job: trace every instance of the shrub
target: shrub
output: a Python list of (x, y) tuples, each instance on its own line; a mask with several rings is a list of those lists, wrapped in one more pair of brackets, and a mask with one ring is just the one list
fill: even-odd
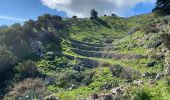
[(29, 61), (26, 61), (22, 63), (21, 63), (16, 67), (17, 73), (18, 78), (21, 79), (32, 77), (37, 77), (39, 74), (39, 72), (36, 65), (33, 61), (27, 60)]
[(120, 77), (125, 79), (130, 80), (134, 79), (140, 76), (140, 74), (136, 71), (132, 69), (129, 67), (122, 67), (119, 65), (113, 65), (110, 69), (110, 71), (114, 77)]
[(162, 34), (162, 39), (165, 46), (169, 49), (170, 49), (170, 34)]
[(45, 94), (46, 88), (45, 90), (45, 85), (42, 79), (38, 78), (28, 78), (24, 80), (23, 81), (18, 83), (19, 84), (14, 84), (14, 87), (10, 89), (12, 90), (11, 91), (5, 95), (4, 100), (29, 100), (27, 99), (31, 100), (35, 98), (41, 98), (42, 94)]
[(142, 29), (146, 34), (153, 33), (157, 33), (161, 30), (157, 27), (157, 24), (156, 23), (152, 23), (150, 24), (149, 24), (143, 27)]

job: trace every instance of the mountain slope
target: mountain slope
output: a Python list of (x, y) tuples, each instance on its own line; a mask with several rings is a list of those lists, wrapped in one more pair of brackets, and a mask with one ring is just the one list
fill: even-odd
[[(115, 99), (142, 100), (156, 100), (158, 99), (169, 100), (170, 89), (168, 71), (170, 70), (164, 71), (168, 68), (169, 60), (168, 62), (169, 52), (165, 42), (161, 39), (166, 30), (168, 34), (168, 27), (169, 17), (156, 17), (150, 13), (146, 15), (141, 15), (128, 18), (123, 18), (115, 16), (107, 16), (101, 17), (95, 20), (85, 19), (67, 19), (61, 20), (60, 18), (45, 16), (46, 17), (41, 16), (32, 29), (32, 33), (36, 33), (36, 38), (32, 37), (30, 39), (35, 42), (30, 42), (26, 43), (32, 56), (20, 59), (16, 53), (10, 49), (11, 42), (7, 43), (5, 42), (0, 44), (5, 46), (20, 60), (17, 60), (15, 69), (17, 74), (14, 74), (6, 88), (2, 83), (2, 91), (6, 91), (2, 94), (5, 99), (19, 99), (24, 100), (27, 98), (35, 99), (46, 98), (44, 97), (50, 98), (51, 93), (62, 100), (70, 100), (85, 99), (90, 100), (95, 99), (110, 98), (109, 100)], [(33, 47), (40, 49), (40, 51), (33, 52), (34, 48)], [(8, 90), (8, 86), (12, 86), (12, 90)], [(26, 60), (31, 60), (35, 62), (34, 64)], [(4, 32), (5, 35), (10, 32)], [(12, 85), (10, 82), (14, 83), (16, 85)], [(61, 29), (57, 27), (62, 26)], [(18, 31), (15, 32), (19, 34)], [(43, 48), (41, 52), (41, 47)]]

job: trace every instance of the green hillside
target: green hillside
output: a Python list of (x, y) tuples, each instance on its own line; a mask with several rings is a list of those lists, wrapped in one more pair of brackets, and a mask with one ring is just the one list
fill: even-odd
[(118, 16), (105, 16), (92, 20), (88, 18), (63, 18), (47, 14), (39, 17), (37, 21), (30, 20), (24, 23), (24, 25), (16, 24), (9, 27), (0, 27), (0, 55), (2, 55), (0, 58), (0, 70), (0, 98), (7, 100), (37, 100), (52, 97), (60, 98), (62, 100), (92, 100), (94, 99), (111, 100), (170, 100), (170, 69), (168, 69), (170, 64), (169, 57), (170, 59), (169, 44), (169, 27), (170, 18), (169, 16), (157, 17), (152, 14), (139, 15), (127, 18), (123, 18)]

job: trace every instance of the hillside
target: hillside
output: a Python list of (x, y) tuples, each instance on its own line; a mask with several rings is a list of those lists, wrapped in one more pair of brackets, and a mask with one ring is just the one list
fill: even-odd
[(0, 97), (6, 100), (37, 100), (47, 98), (57, 98), (52, 100), (68, 100), (116, 100), (170, 100), (170, 64), (169, 57), (170, 59), (169, 44), (169, 27), (170, 18), (169, 16), (161, 17), (156, 17), (152, 14), (139, 15), (127, 18), (124, 18), (116, 16), (104, 16), (93, 20), (86, 18), (69, 18), (63, 19), (58, 16), (47, 15), (40, 16), (36, 22), (32, 20), (25, 22), (23, 26), (16, 24), (9, 27), (0, 27), (0, 56), (0, 63), (3, 62), (0, 66)]

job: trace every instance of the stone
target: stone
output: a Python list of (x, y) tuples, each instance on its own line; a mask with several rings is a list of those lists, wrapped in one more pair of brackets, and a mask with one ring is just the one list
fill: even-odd
[[(165, 71), (167, 76), (170, 76), (170, 66), (168, 66)], [(170, 65), (170, 64), (169, 63), (169, 65)]]
[(117, 88), (113, 88), (111, 91), (113, 95), (119, 95), (124, 93), (124, 90), (120, 87), (115, 87)]
[(141, 80), (134, 80), (134, 82), (133, 83), (138, 86), (143, 85), (143, 81)]
[(47, 52), (46, 55), (45, 55), (48, 60), (54, 60), (55, 58), (55, 56), (53, 52)]
[(98, 94), (95, 93), (91, 95), (91, 99), (94, 99), (92, 100), (97, 99), (99, 98), (98, 95)]
[(145, 73), (144, 73), (140, 76), (145, 77), (149, 77), (151, 75), (147, 72)]
[(160, 73), (158, 74), (157, 74), (155, 79), (158, 80), (160, 80), (164, 75)]
[(147, 82), (151, 85), (156, 85), (156, 81), (152, 79), (151, 79)]

